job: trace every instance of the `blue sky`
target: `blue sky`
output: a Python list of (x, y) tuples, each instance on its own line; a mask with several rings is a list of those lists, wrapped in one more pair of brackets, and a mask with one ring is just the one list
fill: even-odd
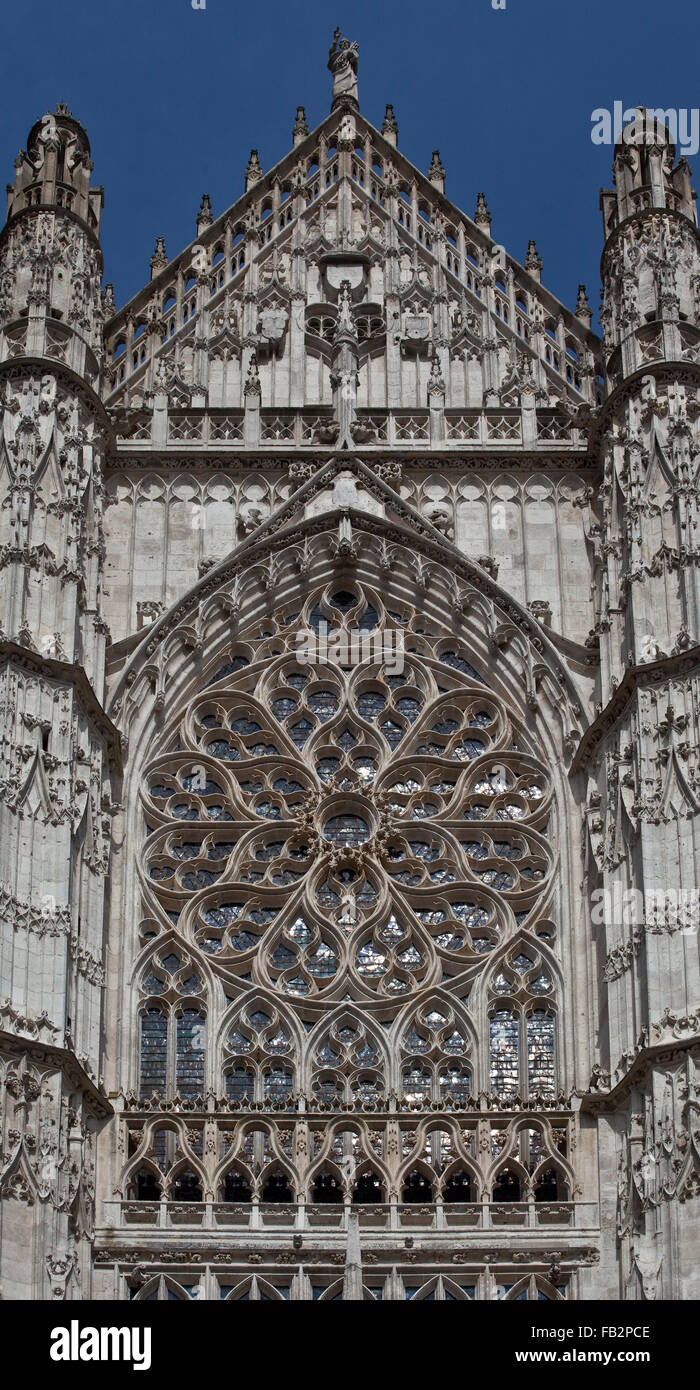
[[(23, 0), (5, 8), (0, 63), (1, 150), (6, 180), (13, 178), (13, 160), (35, 119), (63, 100), (88, 129), (98, 182), (105, 186), (103, 237), (106, 280), (114, 282), (118, 306), (145, 284), (155, 237), (163, 234), (171, 257), (193, 238), (201, 192), (210, 192), (215, 216), (240, 197), (249, 150), (257, 146), (265, 170), (288, 151), (297, 104), (304, 104), (311, 127), (327, 115), (330, 104), (329, 46), (334, 25), (360, 44), (359, 100), (364, 116), (379, 126), (387, 101), (395, 105), (401, 151), (425, 172), (436, 146), (447, 171), (447, 195), (471, 216), (478, 191), (484, 190), (493, 216), (492, 234), (520, 261), (532, 236), (544, 261), (543, 281), (572, 308), (579, 280), (587, 283), (592, 307), (598, 308), (601, 237), (598, 190), (610, 184), (611, 150), (591, 143), (591, 112), (614, 102), (681, 108), (700, 107), (698, 60), (700, 7), (688, 0), (506, 0), (506, 10), (493, 10), (491, 0), (335, 0), (206, 1), (206, 9), (193, 11), (190, 0)], [(700, 154), (690, 161), (700, 183)]]

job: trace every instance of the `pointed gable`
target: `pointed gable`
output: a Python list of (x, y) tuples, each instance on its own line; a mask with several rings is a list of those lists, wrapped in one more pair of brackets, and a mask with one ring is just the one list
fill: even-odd
[[(197, 238), (170, 262), (159, 237), (151, 264), (152, 281), (114, 316), (107, 328), (108, 401), (137, 408), (153, 405), (156, 395), (167, 396), (170, 408), (244, 409), (258, 386), (261, 410), (336, 409), (337, 376), (354, 375), (354, 409), (428, 410), (431, 400), (431, 364), (439, 364), (444, 410), (511, 405), (530, 389), (539, 407), (596, 403), (599, 340), (590, 331), (590, 310), (571, 313), (540, 284), (541, 263), (532, 242), (523, 266), (495, 242), (483, 193), (478, 195), (474, 217), (467, 216), (445, 195), (445, 173), (436, 150), (427, 176), (398, 149), (396, 119), (388, 111), (381, 132), (358, 110), (356, 77), (340, 92), (336, 73), (331, 113), (311, 133), (298, 113), (292, 150), (266, 173), (254, 149), (246, 170), (244, 194), (215, 220), (207, 202), (197, 221)], [(346, 283), (350, 300), (348, 319), (350, 369), (338, 368), (340, 297)]]

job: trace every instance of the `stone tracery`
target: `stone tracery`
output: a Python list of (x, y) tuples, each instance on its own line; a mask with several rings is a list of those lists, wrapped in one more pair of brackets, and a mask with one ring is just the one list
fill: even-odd
[[(143, 954), (136, 980), (141, 998), (139, 1095), (146, 1110), (200, 1108), (208, 1091), (232, 1117), (259, 1109), (266, 1117), (247, 1159), (239, 1121), (227, 1121), (214, 1146), (224, 1155), (206, 1190), (218, 1201), (343, 1201), (494, 1200), (508, 1186), (481, 1163), (477, 1130), (451, 1130), (448, 1115), (475, 1112), (479, 1093), (491, 1092), (497, 1104), (558, 1105), (556, 1067), (557, 966), (547, 908), (556, 865), (552, 782), (529, 739), (459, 646), (412, 612), (390, 610), (374, 588), (354, 582), (314, 589), (299, 609), (241, 629), (227, 659), (203, 676), (176, 722), (166, 729), (143, 777)], [(385, 1117), (438, 1109), (448, 1127), (441, 1141), (404, 1129), (400, 1154)], [(382, 658), (381, 635), (399, 627), (406, 644), (402, 671)], [(327, 1117), (299, 1151), (301, 1116)], [(157, 1194), (147, 1162), (133, 1192)], [(533, 1163), (515, 1178), (513, 1157), (507, 1172), (524, 1197)], [(333, 1116), (358, 1115), (353, 1130), (337, 1129)], [(312, 639), (326, 637), (323, 664), (313, 658)], [(353, 663), (352, 633), (372, 638), (356, 651)]]

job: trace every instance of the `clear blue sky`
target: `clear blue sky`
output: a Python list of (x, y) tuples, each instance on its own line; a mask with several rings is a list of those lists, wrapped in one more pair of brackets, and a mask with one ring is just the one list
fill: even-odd
[[(330, 103), (329, 45), (335, 24), (360, 45), (360, 107), (369, 120), (380, 125), (387, 101), (394, 103), (402, 152), (425, 172), (436, 146), (447, 169), (447, 194), (471, 216), (478, 191), (484, 190), (493, 216), (493, 236), (521, 261), (532, 236), (544, 261), (543, 282), (571, 307), (579, 280), (586, 281), (594, 310), (598, 308), (601, 237), (598, 192), (610, 183), (611, 150), (591, 144), (591, 111), (615, 102), (677, 108), (700, 107), (700, 7), (695, 0), (507, 0), (507, 9), (494, 11), (490, 0), (338, 0), (330, 5), (324, 0), (206, 0), (206, 10), (192, 10), (190, 0), (18, 0), (4, 7), (0, 65), (1, 149), (6, 181), (13, 178), (13, 159), (35, 119), (63, 100), (88, 129), (95, 165), (95, 180), (106, 188), (103, 233), (106, 280), (113, 281), (118, 306), (145, 284), (155, 237), (163, 234), (171, 257), (192, 239), (202, 191), (210, 192), (216, 216), (240, 196), (249, 150), (257, 146), (265, 170), (287, 152), (297, 104), (305, 104), (310, 127), (326, 116)], [(690, 161), (700, 184), (700, 154)]]

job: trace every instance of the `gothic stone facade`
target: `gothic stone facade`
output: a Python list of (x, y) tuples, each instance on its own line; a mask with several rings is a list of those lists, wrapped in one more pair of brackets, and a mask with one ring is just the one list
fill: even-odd
[(438, 152), (425, 177), (399, 151), (393, 109), (376, 130), (358, 108), (356, 45), (334, 38), (332, 112), (312, 133), (299, 107), (290, 153), (266, 174), (252, 151), (242, 197), (217, 219), (203, 197), (192, 244), (172, 260), (158, 239), (147, 286), (120, 310), (101, 282), (100, 207), (86, 132), (63, 106), (36, 123), (18, 159), (0, 243), (1, 561), (3, 571), (0, 826), (0, 1271), (3, 1298), (645, 1299), (698, 1297), (698, 935), (692, 905), (700, 846), (700, 594), (699, 590), (700, 248), (690, 172), (663, 131), (653, 146), (621, 141), (614, 151), (614, 189), (603, 193), (603, 341), (594, 334), (584, 287), (572, 313), (544, 288), (534, 242), (522, 265), (497, 247), (482, 194), (471, 220), (448, 201)]

